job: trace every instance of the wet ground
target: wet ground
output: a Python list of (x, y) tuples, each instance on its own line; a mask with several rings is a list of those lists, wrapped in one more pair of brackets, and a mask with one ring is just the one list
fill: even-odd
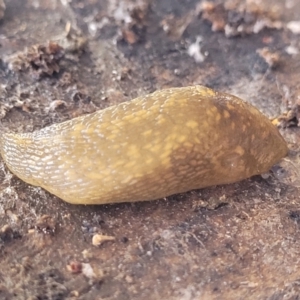
[[(95, 206), (74, 206), (66, 203), (37, 187), (29, 186), (11, 174), (3, 164), (1, 165), (0, 216), (0, 299), (183, 299), (298, 299), (300, 292), (300, 216), (299, 132), (298, 125), (300, 90), (299, 78), (300, 62), (300, 3), (296, 1), (216, 1), (208, 2), (192, 0), (127, 1), (65, 0), (9, 0), (0, 2), (0, 56), (0, 114), (2, 131), (28, 132), (107, 107), (162, 88), (200, 84), (237, 95), (253, 104), (271, 118), (276, 118), (290, 149), (289, 156), (264, 177), (258, 176), (234, 184), (203, 189), (150, 202)], [(113, 237), (97, 246), (97, 241), (102, 235)]]

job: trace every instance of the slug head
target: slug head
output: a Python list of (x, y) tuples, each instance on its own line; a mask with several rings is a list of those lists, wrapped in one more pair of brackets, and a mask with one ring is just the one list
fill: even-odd
[(227, 173), (228, 182), (232, 182), (255, 175), (261, 174), (270, 170), (270, 168), (282, 158), (287, 155), (288, 150), (286, 142), (280, 134), (278, 130), (267, 117), (260, 113), (256, 108), (236, 97), (231, 95), (220, 93), (216, 93), (215, 102), (219, 112), (223, 117), (219, 125), (223, 132), (222, 136), (223, 140), (222, 150), (224, 155), (220, 159), (224, 174)]

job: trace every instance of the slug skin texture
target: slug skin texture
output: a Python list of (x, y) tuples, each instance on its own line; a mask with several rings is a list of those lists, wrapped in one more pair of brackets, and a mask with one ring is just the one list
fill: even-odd
[(1, 154), (10, 171), (27, 183), (42, 187), (51, 193), (70, 203), (77, 204), (100, 204), (120, 202), (131, 202), (157, 199), (178, 193), (210, 186), (235, 182), (267, 171), (287, 153), (287, 145), (277, 129), (268, 118), (251, 105), (234, 96), (224, 93), (220, 93), (202, 86), (164, 89), (142, 97), (58, 124), (53, 125), (32, 133), (16, 134), (12, 133), (4, 134), (0, 137), (0, 146)]

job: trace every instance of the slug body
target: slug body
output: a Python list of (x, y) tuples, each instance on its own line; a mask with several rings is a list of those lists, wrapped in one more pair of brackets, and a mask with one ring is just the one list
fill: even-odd
[(2, 157), (10, 170), (17, 176), (29, 184), (40, 186), (64, 200), (74, 204), (99, 204), (119, 202), (128, 202), (157, 199), (174, 194), (204, 187), (235, 182), (268, 171), (271, 166), (287, 154), (287, 145), (274, 125), (253, 106), (232, 95), (216, 92), (202, 86), (188, 87), (167, 89), (87, 115), (79, 117), (63, 123), (53, 125), (36, 132), (20, 134), (3, 134), (0, 138), (0, 149)]

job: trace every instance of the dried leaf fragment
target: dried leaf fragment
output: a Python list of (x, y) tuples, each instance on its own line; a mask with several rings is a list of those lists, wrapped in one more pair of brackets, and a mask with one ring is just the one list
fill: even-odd
[(95, 234), (92, 239), (92, 244), (95, 246), (99, 246), (105, 242), (110, 241), (115, 241), (115, 237), (111, 236), (108, 236), (99, 234)]

